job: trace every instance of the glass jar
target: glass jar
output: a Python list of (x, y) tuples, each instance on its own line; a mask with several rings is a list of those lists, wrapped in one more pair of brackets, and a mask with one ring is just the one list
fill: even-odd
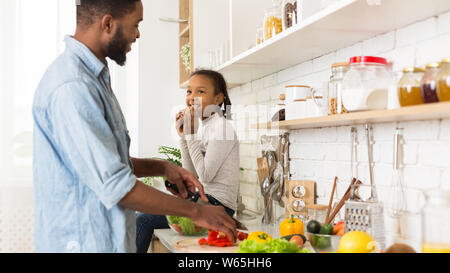
[(387, 60), (384, 58), (369, 56), (358, 56), (351, 58), (349, 63), (350, 65), (349, 71), (345, 74), (342, 84), (342, 99), (344, 107), (350, 112), (357, 111), (382, 109), (386, 109), (388, 98), (388, 91), (391, 86), (395, 85), (395, 82), (387, 67)]
[(421, 84), (421, 95), (424, 102), (425, 103), (430, 103), (439, 102), (439, 100), (437, 96), (437, 74), (439, 73), (440, 67), (440, 63), (434, 62), (435, 63), (431, 63), (426, 66), (426, 71), (423, 77), (420, 86)]
[(268, 40), (278, 34), (282, 32), (282, 14), (280, 6), (280, 2), (276, 0), (272, 0), (273, 4), (272, 8), (268, 9), (265, 12), (264, 27), (264, 41)]
[(345, 75), (349, 68), (349, 62), (343, 63), (336, 63), (332, 65), (332, 75), (331, 75), (328, 89), (329, 95), (329, 115), (343, 114), (348, 112), (343, 105), (342, 100), (342, 81)]
[(441, 65), (441, 69), (437, 76), (438, 84), (437, 90), (437, 94), (439, 99), (439, 101), (450, 101), (450, 57), (442, 60)]
[(282, 9), (282, 14), (283, 30), (285, 30), (297, 24), (298, 20), (297, 5), (297, 0), (283, 0)]
[(264, 27), (262, 25), (258, 25), (256, 32), (256, 44), (258, 45), (262, 43), (263, 43), (264, 39)]
[(426, 193), (427, 202), (422, 212), (423, 229), (422, 248), (422, 253), (450, 253), (450, 232), (449, 234), (450, 226), (450, 192), (441, 190), (434, 190)]
[(398, 94), (399, 102), (402, 107), (423, 104), (424, 102), (422, 98), (421, 91), (421, 81), (425, 73), (425, 69), (417, 67), (403, 68), (403, 75), (398, 84)]

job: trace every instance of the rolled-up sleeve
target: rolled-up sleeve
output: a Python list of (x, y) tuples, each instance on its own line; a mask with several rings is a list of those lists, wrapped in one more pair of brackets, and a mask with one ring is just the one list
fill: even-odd
[(125, 159), (121, 158), (113, 130), (105, 118), (104, 104), (97, 91), (83, 81), (67, 83), (59, 87), (53, 94), (48, 111), (52, 121), (56, 145), (62, 159), (76, 178), (95, 193), (107, 209), (114, 207), (134, 186), (136, 182), (136, 178), (130, 166)]

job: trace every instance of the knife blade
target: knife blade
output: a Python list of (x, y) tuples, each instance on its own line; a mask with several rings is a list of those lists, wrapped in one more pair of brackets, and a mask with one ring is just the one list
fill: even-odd
[[(187, 199), (192, 202), (196, 203), (207, 204), (212, 205), (208, 202), (207, 202), (200, 198), (200, 196), (199, 192), (196, 192), (195, 194), (187, 189), (188, 197)], [(179, 192), (177, 185), (172, 183), (167, 180), (165, 182), (165, 186), (170, 189), (174, 190), (176, 193), (180, 193)], [(237, 229), (244, 230), (248, 230), (246, 226), (239, 221), (233, 217), (231, 217), (235, 223), (237, 228)]]

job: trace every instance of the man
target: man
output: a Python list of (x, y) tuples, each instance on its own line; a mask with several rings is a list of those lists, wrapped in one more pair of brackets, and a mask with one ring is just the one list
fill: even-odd
[[(197, 225), (224, 232), (234, 242), (236, 237), (236, 225), (222, 207), (200, 205), (187, 201), (187, 188), (194, 192), (197, 187), (203, 199), (207, 200), (200, 183), (192, 173), (166, 161), (130, 158), (129, 153), (130, 140), (124, 118), (110, 85), (106, 56), (123, 66), (132, 44), (140, 37), (138, 26), (143, 19), (143, 6), (140, 0), (80, 0), (77, 6), (77, 28), (74, 37), (66, 37), (66, 50), (47, 70), (37, 89), (33, 105), (34, 129), (34, 150), (35, 224), (35, 243), (37, 252), (136, 252), (136, 211), (152, 214), (165, 214), (190, 217)], [(136, 180), (136, 177), (163, 176), (178, 186), (180, 193), (177, 197), (165, 194)]]

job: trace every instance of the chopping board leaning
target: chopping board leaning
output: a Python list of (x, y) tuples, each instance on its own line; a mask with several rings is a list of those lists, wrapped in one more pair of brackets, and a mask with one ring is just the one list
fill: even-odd
[(199, 238), (194, 238), (190, 239), (186, 239), (178, 241), (173, 243), (173, 247), (177, 252), (184, 253), (235, 253), (239, 248), (239, 243), (235, 243), (235, 245), (227, 247), (220, 247), (205, 245), (199, 245), (198, 242)]

